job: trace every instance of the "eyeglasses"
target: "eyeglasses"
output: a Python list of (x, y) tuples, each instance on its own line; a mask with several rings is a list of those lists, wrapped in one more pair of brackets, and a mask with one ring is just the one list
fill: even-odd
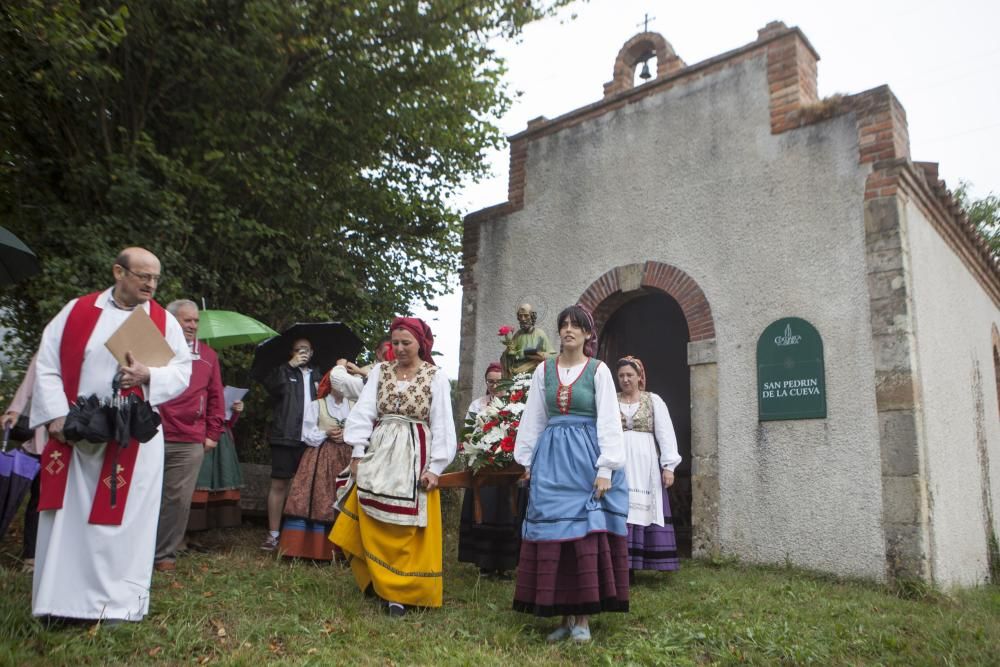
[(121, 265), (117, 265), (126, 272), (141, 280), (139, 281), (145, 283), (152, 282), (158, 284), (162, 281), (162, 275), (157, 274), (141, 273), (135, 272), (126, 267)]
[(300, 347), (293, 350), (296, 354), (303, 353), (307, 353), (312, 354), (313, 350), (310, 348), (304, 347)]
[(502, 381), (503, 380), (487, 380), (485, 381), (487, 386), (495, 386), (499, 385)]

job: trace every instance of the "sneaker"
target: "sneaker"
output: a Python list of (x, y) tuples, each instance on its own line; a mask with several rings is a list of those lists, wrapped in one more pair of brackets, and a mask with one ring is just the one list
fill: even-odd
[(549, 643), (553, 643), (564, 640), (570, 637), (572, 632), (575, 628), (575, 626), (561, 626), (546, 636), (546, 641)]
[(270, 552), (277, 551), (279, 544), (279, 538), (272, 536), (269, 533), (264, 542), (261, 544), (260, 549), (264, 551)]
[(389, 616), (394, 618), (398, 618), (404, 616), (406, 612), (404, 605), (397, 603), (393, 602), (389, 602), (386, 607), (386, 611)]
[(577, 625), (573, 627), (570, 633), (571, 638), (574, 642), (581, 643), (585, 643), (591, 641), (591, 634), (589, 628), (589, 626), (585, 627)]

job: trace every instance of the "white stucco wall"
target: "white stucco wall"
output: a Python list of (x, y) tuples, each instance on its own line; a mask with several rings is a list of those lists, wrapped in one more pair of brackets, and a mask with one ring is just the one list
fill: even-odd
[[(867, 170), (858, 165), (857, 131), (852, 117), (843, 117), (776, 136), (770, 132), (765, 60), (762, 56), (534, 141), (529, 145), (524, 209), (482, 227), (476, 270), (478, 339), (472, 364), (479, 370), (499, 354), (496, 327), (512, 323), (517, 302), (528, 299), (538, 307), (541, 327), (554, 336), (557, 311), (576, 300), (593, 281), (613, 267), (652, 260), (677, 266), (698, 282), (711, 305), (717, 331), (719, 392), (720, 537), (723, 551), (757, 562), (785, 562), (851, 576), (884, 578), (880, 461), (864, 240), (863, 185)], [(755, 349), (758, 336), (768, 324), (784, 316), (804, 317), (818, 329), (824, 340), (829, 413), (827, 420), (758, 423)], [(476, 394), (483, 388), (477, 372)]]
[(905, 207), (907, 239), (910, 257), (916, 341), (924, 437), (923, 448), (927, 463), (931, 529), (931, 559), (935, 581), (945, 586), (972, 585), (984, 582), (988, 574), (987, 543), (981, 467), (977, 447), (984, 437), (991, 467), (991, 491), (995, 532), (1000, 532), (1000, 425), (992, 347), (992, 325), (1000, 326), (1000, 310), (949, 246), (914, 204)]

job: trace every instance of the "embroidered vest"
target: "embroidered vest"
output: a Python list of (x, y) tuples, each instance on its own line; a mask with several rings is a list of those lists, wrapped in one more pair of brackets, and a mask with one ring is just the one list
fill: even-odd
[(598, 366), (601, 362), (594, 358), (590, 358), (582, 371), (572, 383), (565, 385), (561, 384), (557, 369), (556, 357), (545, 361), (545, 388), (547, 408), (550, 416), (570, 414), (597, 418), (595, 377)]
[(402, 416), (425, 423), (429, 423), (429, 417), (432, 393), (431, 381), (438, 369), (434, 365), (423, 363), (405, 389), (399, 392), (399, 382), (396, 378), (397, 361), (383, 362), (377, 392), (377, 409), (379, 415), (393, 414)]
[[(631, 429), (628, 425), (628, 417), (623, 412), (621, 415), (622, 426), (623, 430), (631, 430), (639, 432), (653, 432), (653, 417), (652, 404), (648, 392), (641, 392), (637, 410), (631, 420)], [(623, 394), (619, 393), (618, 398), (620, 403)]]
[[(325, 433), (325, 432), (334, 427), (343, 427), (344, 423), (340, 420), (330, 415), (326, 400), (326, 396), (322, 399), (319, 399), (319, 414), (317, 422), (317, 428)], [(348, 400), (348, 408), (352, 405)]]

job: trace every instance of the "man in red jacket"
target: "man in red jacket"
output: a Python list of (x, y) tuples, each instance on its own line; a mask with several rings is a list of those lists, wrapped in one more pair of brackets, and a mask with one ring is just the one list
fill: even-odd
[(177, 553), (183, 542), (193, 496), (205, 450), (216, 446), (224, 425), (224, 399), (219, 362), (216, 352), (207, 345), (197, 340), (199, 312), (196, 304), (189, 300), (179, 300), (168, 304), (167, 309), (179, 322), (191, 351), (192, 363), (191, 379), (187, 390), (178, 397), (160, 406), (165, 442), (165, 462), (154, 566), (157, 571), (170, 571), (175, 569)]

